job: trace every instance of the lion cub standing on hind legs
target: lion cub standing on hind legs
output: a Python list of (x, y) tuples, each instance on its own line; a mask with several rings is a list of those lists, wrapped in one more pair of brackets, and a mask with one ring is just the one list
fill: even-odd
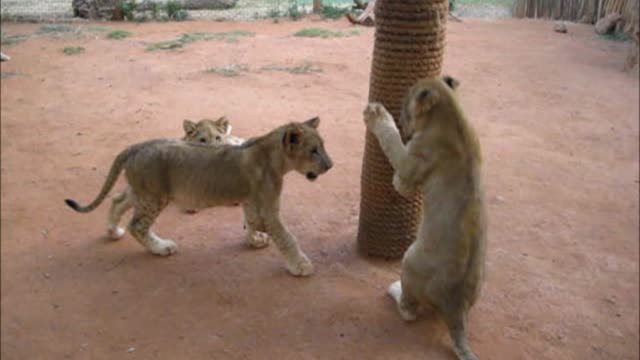
[[(92, 211), (103, 201), (124, 169), (131, 194), (131, 205), (135, 211), (127, 228), (135, 238), (154, 255), (169, 256), (178, 250), (174, 241), (161, 238), (149, 229), (168, 202), (174, 202), (185, 208), (203, 208), (217, 206), (226, 206), (242, 203), (248, 228), (246, 240), (252, 247), (265, 247), (270, 237), (285, 257), (288, 271), (295, 276), (307, 276), (313, 274), (313, 265), (299, 247), (296, 240), (288, 231), (279, 218), (280, 200), (284, 175), (291, 171), (298, 171), (312, 181), (332, 167), (332, 162), (324, 148), (323, 141), (317, 130), (320, 121), (317, 117), (302, 123), (294, 122), (280, 127), (260, 137), (249, 139), (243, 145), (201, 146), (180, 140), (158, 139), (132, 145), (121, 152), (113, 162), (108, 176), (97, 198), (87, 206), (81, 206), (71, 199), (64, 200), (74, 210), (84, 213)], [(267, 239), (253, 236), (258, 231), (267, 233)], [(116, 211), (127, 211), (124, 206)]]
[(394, 169), (393, 185), (401, 195), (406, 196), (421, 190), (423, 194), (423, 218), (415, 241), (403, 256), (401, 279), (390, 285), (388, 292), (396, 302), (401, 317), (407, 321), (415, 321), (420, 307), (430, 307), (446, 321), (453, 343), (453, 348), (459, 360), (478, 360), (468, 345), (465, 324), (468, 311), (478, 297), (484, 272), (485, 242), (485, 213), (480, 171), (481, 159), (478, 139), (464, 115), (453, 90), (458, 86), (458, 81), (448, 76), (420, 80), (411, 88), (405, 101), (399, 125), (405, 138), (410, 139), (405, 146), (392, 117), (381, 104), (371, 103), (365, 108), (364, 117), (367, 127), (377, 138), (381, 147)]

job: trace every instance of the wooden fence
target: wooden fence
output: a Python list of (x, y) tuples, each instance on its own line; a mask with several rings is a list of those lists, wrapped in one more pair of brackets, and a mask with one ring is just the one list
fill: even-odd
[(613, 13), (617, 13), (622, 15), (625, 32), (630, 33), (638, 30), (638, 6), (639, 0), (514, 0), (512, 11), (514, 17), (523, 18), (536, 18), (562, 20), (594, 24), (601, 18)]

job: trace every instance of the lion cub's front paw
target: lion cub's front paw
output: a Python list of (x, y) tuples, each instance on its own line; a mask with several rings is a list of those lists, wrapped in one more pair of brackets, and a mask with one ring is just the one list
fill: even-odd
[(287, 263), (287, 269), (292, 275), (297, 276), (309, 276), (313, 274), (314, 270), (313, 264), (311, 262), (303, 253), (297, 259), (293, 260), (289, 260)]
[(258, 231), (254, 231), (247, 234), (247, 243), (248, 243), (250, 247), (257, 248), (263, 248), (269, 245), (270, 240), (270, 236), (267, 233)]
[(394, 188), (401, 196), (406, 197), (410, 197), (417, 192), (417, 189), (416, 189), (411, 186), (410, 186), (403, 181), (401, 179), (397, 174), (394, 174), (392, 182)]
[(363, 112), (365, 125), (370, 129), (372, 129), (379, 124), (384, 123), (394, 123), (391, 116), (383, 105), (379, 103), (375, 102), (370, 102), (365, 108)]

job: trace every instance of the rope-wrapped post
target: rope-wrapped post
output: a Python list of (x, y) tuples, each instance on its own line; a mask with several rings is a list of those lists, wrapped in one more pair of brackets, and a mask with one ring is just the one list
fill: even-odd
[[(440, 75), (445, 44), (446, 21), (448, 12), (448, 0), (377, 0), (375, 7), (375, 21), (376, 27), (369, 96), (369, 101), (381, 102), (397, 121), (400, 116), (403, 99), (409, 88), (420, 78)], [(387, 258), (397, 258), (402, 256), (414, 239), (420, 220), (422, 201), (421, 193), (410, 199), (400, 196), (392, 186), (393, 169), (381, 149), (374, 135), (367, 131), (365, 141), (365, 147), (361, 180), (361, 195), (358, 240), (358, 247), (367, 254)]]

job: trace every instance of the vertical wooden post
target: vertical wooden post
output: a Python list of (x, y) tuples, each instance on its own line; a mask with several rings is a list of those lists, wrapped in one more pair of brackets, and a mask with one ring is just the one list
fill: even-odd
[[(445, 43), (446, 22), (448, 13), (448, 0), (377, 0), (375, 7), (375, 17), (376, 29), (370, 81), (369, 100), (381, 102), (397, 120), (400, 115), (403, 99), (408, 90), (418, 79), (439, 75), (441, 71)], [(388, 258), (397, 258), (402, 256), (407, 248), (414, 240), (420, 220), (422, 200), (419, 194), (409, 200), (396, 193), (392, 185), (393, 170), (374, 136), (367, 131), (365, 141), (365, 147), (361, 180), (361, 195), (358, 240), (359, 249), (370, 255)]]

